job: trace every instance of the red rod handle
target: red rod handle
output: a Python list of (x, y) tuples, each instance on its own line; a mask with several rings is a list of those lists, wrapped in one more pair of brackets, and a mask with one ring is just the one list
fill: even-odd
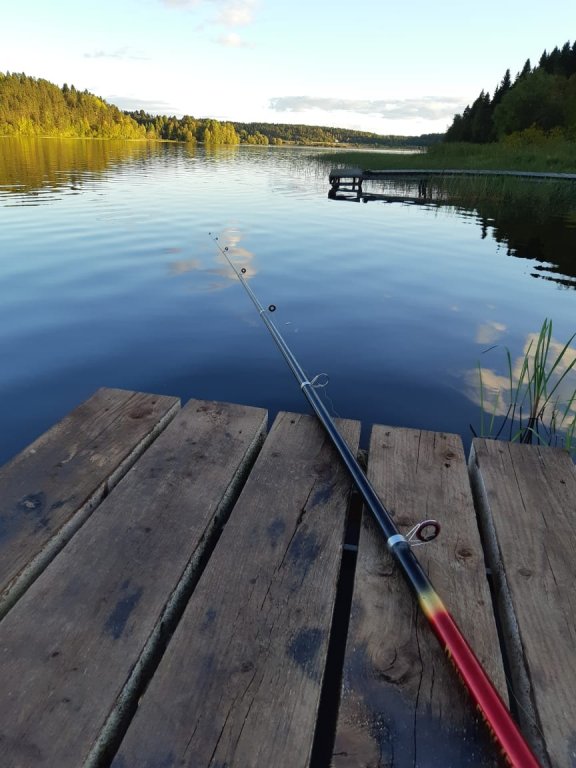
[[(425, 598), (420, 602), (433, 630), (448, 655), (477, 706), (508, 764), (514, 768), (542, 768), (502, 699), (471, 648), (438, 596), (434, 595), (432, 600)], [(432, 610), (431, 602), (436, 604)]]

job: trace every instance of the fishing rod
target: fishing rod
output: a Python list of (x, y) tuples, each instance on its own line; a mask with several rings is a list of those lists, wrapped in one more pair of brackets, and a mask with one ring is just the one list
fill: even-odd
[(217, 236), (210, 235), (250, 298), (297, 381), (302, 391), (331, 440), (347, 469), (355, 485), (385, 538), (387, 547), (417, 599), (419, 604), (433, 631), (454, 666), (487, 725), (508, 764), (514, 768), (542, 768), (485, 670), (433, 586), (413, 552), (414, 537), (421, 543), (432, 540), (438, 534), (440, 527), (435, 520), (426, 520), (417, 525), (405, 536), (401, 533), (353, 454), (339, 432), (324, 404), (316, 392), (314, 380), (310, 381), (268, 314), (275, 312), (275, 305), (264, 308), (245, 278), (246, 268), (238, 270), (228, 255), (228, 247), (221, 247)]

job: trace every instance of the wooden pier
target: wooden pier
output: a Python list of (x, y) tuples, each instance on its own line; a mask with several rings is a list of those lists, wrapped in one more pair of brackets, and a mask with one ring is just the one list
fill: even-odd
[[(448, 169), (413, 169), (367, 170), (356, 167), (333, 168), (329, 174), (330, 189), (328, 195), (332, 199), (346, 199), (359, 201), (380, 200), (391, 202), (398, 201), (420, 203), (428, 201), (429, 186), (432, 180), (453, 177), (510, 177), (530, 179), (540, 181), (576, 181), (576, 174), (555, 172), (531, 172), (500, 170)], [(391, 181), (417, 184), (417, 196), (402, 196), (363, 191), (364, 181)]]
[[(182, 407), (176, 398), (103, 388), (0, 470), (0, 765), (4, 768), (177, 768), (371, 768), (376, 766), (449, 768), (499, 766), (501, 758), (397, 571), (315, 417), (281, 412), (268, 431), (267, 412), (259, 408), (194, 400)], [(559, 450), (476, 440), (467, 464), (459, 436), (374, 425), (368, 450), (367, 473), (403, 532), (424, 518), (435, 517), (443, 527), (439, 538), (418, 550), (420, 561), (514, 713), (544, 767), (576, 767), (576, 625), (575, 576), (576, 470), (569, 456)], [(337, 425), (354, 452), (359, 447), (360, 423), (341, 419)]]

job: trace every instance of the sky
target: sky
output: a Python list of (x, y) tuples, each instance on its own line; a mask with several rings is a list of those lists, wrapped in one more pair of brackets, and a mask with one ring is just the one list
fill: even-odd
[(410, 135), (444, 131), (458, 113), (484, 89), (492, 93), (509, 67), (514, 77), (528, 57), (535, 65), (542, 52), (576, 39), (576, 3), (571, 0), (480, 0), (257, 0), (18, 0), (4, 0), (0, 20), (0, 71), (18, 72), (87, 90), (124, 109), (143, 109), (150, 113), (247, 122), (303, 123), (371, 131), (381, 134)]

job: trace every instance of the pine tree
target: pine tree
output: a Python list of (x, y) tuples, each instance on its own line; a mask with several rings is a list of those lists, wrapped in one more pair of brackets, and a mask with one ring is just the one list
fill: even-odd
[(471, 110), (470, 135), (470, 141), (477, 143), (485, 143), (492, 140), (492, 113), (490, 97), (487, 92), (482, 91), (480, 95), (473, 104)]
[(492, 101), (492, 105), (494, 106), (500, 102), (505, 94), (509, 91), (512, 86), (512, 83), (510, 69), (507, 69), (503, 78), (499, 86), (495, 89), (494, 94)]
[(516, 75), (515, 83), (524, 80), (532, 72), (530, 59), (527, 59), (521, 71)]

